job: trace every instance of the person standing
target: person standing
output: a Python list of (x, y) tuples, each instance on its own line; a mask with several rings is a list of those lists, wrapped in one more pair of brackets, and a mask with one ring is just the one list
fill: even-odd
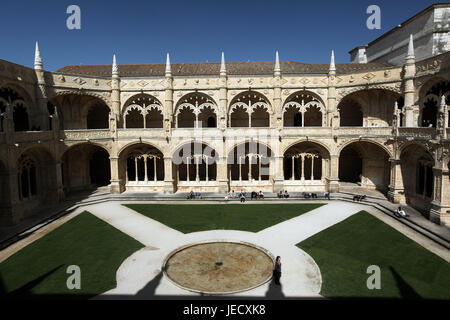
[(273, 273), (275, 284), (280, 285), (281, 271), (281, 257), (279, 256), (277, 256), (276, 259)]

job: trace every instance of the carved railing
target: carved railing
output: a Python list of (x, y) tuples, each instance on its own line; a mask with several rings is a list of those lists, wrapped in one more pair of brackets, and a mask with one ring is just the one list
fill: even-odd
[(436, 133), (436, 129), (435, 128), (423, 127), (400, 127), (399, 130), (399, 136), (404, 137), (418, 137), (428, 139), (432, 139), (434, 138)]
[(392, 135), (392, 128), (390, 127), (341, 127), (337, 130), (337, 134), (340, 136), (388, 136)]
[(19, 132), (14, 132), (14, 141), (18, 143), (32, 142), (53, 140), (53, 131), (17, 131)]
[(76, 141), (89, 139), (90, 140), (103, 139), (107, 139), (111, 138), (109, 129), (85, 129), (83, 130), (67, 130), (61, 131), (61, 137), (65, 140), (76, 140)]

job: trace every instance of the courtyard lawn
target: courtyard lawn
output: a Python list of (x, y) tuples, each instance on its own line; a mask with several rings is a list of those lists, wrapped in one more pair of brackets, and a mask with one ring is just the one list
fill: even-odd
[(325, 204), (310, 204), (227, 204), (223, 205), (213, 204), (174, 205), (156, 204), (127, 204), (125, 206), (174, 229), (184, 233), (222, 229), (255, 232), (259, 231), (317, 208)]
[[(12, 297), (16, 295), (22, 296), (32, 294), (35, 298), (39, 295), (69, 295), (74, 298), (89, 298), (116, 287), (116, 271), (123, 261), (133, 253), (143, 247), (142, 244), (89, 213), (85, 211), (49, 233), (19, 251), (0, 264), (0, 295), (5, 293)], [(66, 272), (68, 265), (78, 265), (81, 270), (81, 290), (67, 290), (66, 282), (69, 276)]]
[[(297, 246), (311, 255), (318, 265), (321, 271), (323, 283), (320, 294), (326, 297), (364, 297), (401, 298), (415, 299), (419, 298), (450, 299), (450, 264), (365, 211), (361, 211), (345, 220), (301, 242)], [(381, 289), (368, 290), (365, 283), (370, 275), (365, 272), (370, 265), (378, 265), (381, 270)]]

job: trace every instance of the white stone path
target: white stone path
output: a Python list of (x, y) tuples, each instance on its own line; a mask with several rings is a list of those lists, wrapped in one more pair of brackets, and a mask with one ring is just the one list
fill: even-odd
[(312, 258), (305, 252), (295, 246), (299, 242), (339, 222), (364, 209), (362, 205), (343, 202), (337, 202), (329, 203), (316, 209), (263, 230), (257, 233), (229, 230), (217, 230), (184, 234), (136, 212), (124, 206), (118, 202), (109, 202), (85, 207), (84, 209), (147, 246), (136, 252), (126, 259), (119, 268), (116, 275), (117, 287), (94, 298), (97, 299), (109, 298), (113, 295), (129, 296), (134, 299), (138, 298), (147, 299), (154, 297), (194, 297), (200, 294), (182, 289), (171, 282), (161, 271), (165, 258), (174, 250), (183, 245), (211, 240), (235, 240), (248, 242), (264, 248), (275, 256), (280, 254), (282, 262), (282, 270), (281, 287), (275, 286), (269, 282), (251, 290), (234, 294), (234, 296), (268, 298), (276, 299), (284, 297), (319, 297), (322, 281), (319, 268)]

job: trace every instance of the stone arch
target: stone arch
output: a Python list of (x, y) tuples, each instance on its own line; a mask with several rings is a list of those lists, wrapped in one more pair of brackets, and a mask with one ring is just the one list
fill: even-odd
[(292, 144), (284, 150), (283, 157), (283, 164), (284, 180), (290, 180), (292, 185), (290, 189), (293, 190), (299, 190), (304, 186), (307, 188), (321, 188), (325, 187), (325, 177), (329, 176), (328, 167), (329, 167), (330, 155), (329, 150), (321, 144), (310, 141), (303, 140)]
[(270, 118), (273, 113), (272, 107), (267, 98), (262, 94), (256, 91), (252, 91), (248, 90), (240, 93), (231, 100), (229, 110), (228, 108), (229, 123), (229, 127), (270, 127)]
[[(27, 93), (23, 90), (16, 91), (15, 86), (9, 86), (0, 88), (0, 112), (2, 113), (8, 110), (7, 105), (9, 104), (13, 113), (12, 116), (14, 124), (14, 131), (30, 131), (30, 129), (38, 130), (36, 126), (32, 124), (33, 114), (33, 110), (31, 102), (31, 99), (22, 94)], [(3, 115), (2, 117), (2, 123), (3, 121)]]
[(110, 153), (108, 149), (100, 144), (88, 142), (81, 142), (73, 145), (64, 150), (61, 156), (61, 166), (63, 189), (66, 194), (84, 190), (92, 190), (102, 186), (106, 186), (110, 184), (111, 175), (110, 162)]
[(393, 114), (395, 102), (401, 97), (401, 94), (389, 87), (385, 87), (371, 87), (368, 89), (350, 91), (341, 99), (337, 105), (341, 120), (340, 126), (353, 126), (376, 127), (387, 127), (392, 125)]
[(162, 191), (165, 174), (164, 155), (160, 149), (153, 145), (145, 142), (140, 142), (125, 145), (119, 153), (119, 177), (122, 181), (126, 190), (139, 191)]
[(266, 188), (271, 187), (271, 164), (274, 153), (267, 143), (251, 140), (247, 140), (236, 143), (228, 152), (227, 157), (227, 167), (229, 180), (232, 185), (231, 188), (234, 186), (243, 188), (244, 190), (249, 188), (261, 186)]
[(390, 168), (389, 158), (391, 157), (391, 152), (378, 143), (367, 140), (354, 140), (346, 143), (339, 148), (339, 179), (342, 183), (355, 183), (367, 189), (376, 189), (386, 193), (389, 184)]
[(219, 155), (217, 151), (207, 143), (199, 141), (188, 141), (177, 146), (172, 153), (172, 162), (174, 165), (175, 175), (178, 188), (189, 188), (195, 186), (199, 186), (198, 183), (206, 183), (217, 180), (217, 162)]
[[(91, 128), (94, 129), (100, 129), (97, 127), (102, 127), (104, 129), (109, 127), (109, 117), (110, 107), (101, 95), (92, 94), (88, 92), (66, 91), (60, 91), (51, 98), (49, 98), (49, 103), (56, 107), (60, 121), (60, 128), (64, 130), (69, 130), (88, 129), (88, 121)], [(101, 119), (91, 118), (99, 115)], [(89, 115), (90, 110), (95, 112), (93, 114)]]
[(173, 125), (177, 128), (190, 128), (199, 127), (203, 128), (208, 127), (208, 125), (213, 123), (208, 119), (214, 118), (215, 127), (217, 127), (217, 117), (219, 113), (217, 105), (213, 98), (206, 94), (201, 92), (193, 92), (186, 94), (179, 99), (175, 107), (174, 116), (175, 120)]
[(50, 150), (42, 146), (31, 146), (21, 152), (18, 156), (16, 161), (17, 175), (17, 191), (19, 202), (16, 208), (20, 216), (25, 217), (30, 214), (34, 214), (38, 211), (48, 209), (50, 205), (56, 203), (58, 199), (58, 195), (56, 189), (56, 180), (55, 159)]
[(285, 101), (283, 105), (283, 126), (288, 127), (322, 126), (326, 126), (326, 108), (320, 96), (310, 91), (303, 90), (301, 91), (297, 91), (290, 95)]
[(434, 161), (432, 154), (422, 145), (416, 142), (412, 142), (405, 145), (401, 148), (399, 153), (400, 163), (401, 180), (404, 192), (404, 197), (403, 201), (423, 212), (427, 213), (431, 207), (431, 202), (433, 197), (434, 177), (433, 169)]
[(429, 80), (423, 85), (419, 91), (419, 97), (418, 101), (419, 107), (419, 112), (418, 125), (424, 127), (436, 127), (437, 116), (439, 107), (440, 106), (441, 96), (445, 94), (446, 100), (446, 104), (449, 105), (450, 103), (450, 81), (447, 80), (441, 77), (436, 77)]
[(142, 93), (133, 96), (128, 99), (123, 106), (122, 110), (122, 124), (118, 125), (124, 128), (163, 128), (163, 109), (162, 105), (158, 99), (151, 95)]

